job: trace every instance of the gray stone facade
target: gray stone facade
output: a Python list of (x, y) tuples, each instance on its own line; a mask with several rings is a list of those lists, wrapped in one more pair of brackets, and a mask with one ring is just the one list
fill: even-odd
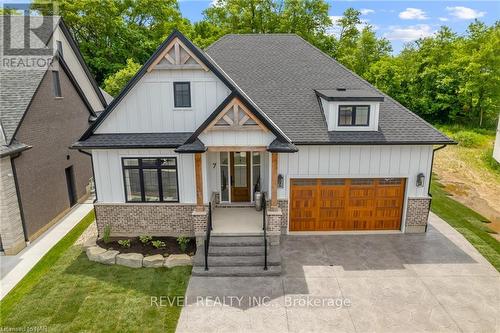
[(11, 165), (10, 157), (3, 157), (0, 161), (0, 230), (1, 244), (5, 254), (8, 255), (15, 255), (25, 247), (25, 241), (22, 223), (16, 190), (14, 177)]
[(422, 233), (426, 231), (427, 224), (431, 201), (431, 198), (408, 198), (407, 202), (407, 206), (405, 226), (405, 233)]
[(94, 205), (96, 214), (96, 221), (99, 237), (102, 237), (106, 225), (110, 226), (112, 236), (121, 236), (132, 237), (141, 235), (160, 236), (189, 236), (191, 237), (195, 235), (195, 225), (200, 224), (195, 222), (195, 217), (193, 214), (196, 205), (192, 204), (168, 203), (153, 204), (147, 203), (97, 203)]

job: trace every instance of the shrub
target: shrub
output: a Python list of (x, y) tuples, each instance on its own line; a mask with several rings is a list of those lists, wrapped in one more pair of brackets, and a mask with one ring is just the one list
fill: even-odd
[(480, 146), (485, 142), (484, 137), (480, 134), (471, 131), (467, 131), (463, 130), (464, 131), (459, 131), (453, 134), (452, 133), (452, 138), (457, 141), (459, 145), (463, 147), (472, 148)]
[(177, 238), (177, 242), (181, 251), (184, 252), (186, 252), (187, 246), (190, 240), (189, 238), (182, 236), (181, 236)]
[(103, 233), (103, 239), (104, 243), (109, 244), (111, 240), (110, 239), (111, 228), (110, 225), (105, 225)]
[(131, 241), (127, 239), (125, 240), (118, 240), (118, 243), (121, 247), (126, 248), (130, 248), (131, 244)]
[(139, 239), (141, 243), (145, 245), (146, 244), (152, 240), (152, 237), (151, 236), (141, 235), (143, 236), (139, 236)]
[(166, 246), (165, 242), (164, 242), (160, 240), (155, 240), (151, 242), (152, 246), (158, 249), (161, 248), (165, 248)]

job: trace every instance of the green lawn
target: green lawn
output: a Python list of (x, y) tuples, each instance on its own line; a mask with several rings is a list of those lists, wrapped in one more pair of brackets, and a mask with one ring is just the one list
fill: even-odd
[(163, 306), (151, 305), (151, 297), (170, 296), (184, 296), (192, 267), (178, 267), (171, 269), (161, 268), (157, 269), (149, 268), (135, 269), (124, 267), (103, 265), (89, 261), (80, 246), (72, 245), (75, 241), (92, 221), (94, 217), (93, 212), (85, 218), (38, 263), (33, 269), (0, 303), (0, 327), (45, 327), (50, 332), (174, 332), (181, 310), (181, 306), (169, 306), (164, 302)]
[(431, 192), (433, 197), (431, 210), (443, 219), (463, 235), (499, 272), (500, 270), (500, 243), (496, 239), (492, 237), (487, 226), (487, 219), (474, 211), (453, 199), (448, 195), (441, 184), (434, 178), (431, 185)]

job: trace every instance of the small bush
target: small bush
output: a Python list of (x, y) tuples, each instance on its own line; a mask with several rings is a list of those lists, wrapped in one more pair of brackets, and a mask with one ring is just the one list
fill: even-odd
[(165, 248), (166, 246), (165, 242), (164, 242), (160, 240), (155, 240), (151, 242), (152, 246), (158, 249), (161, 248)]
[(142, 235), (144, 236), (139, 236), (139, 239), (141, 243), (145, 245), (146, 244), (152, 240), (152, 237), (150, 236)]
[(126, 248), (130, 248), (131, 244), (131, 241), (127, 239), (128, 240), (118, 240), (118, 243), (121, 247)]
[(452, 133), (452, 138), (457, 141), (460, 146), (470, 148), (478, 147), (484, 144), (485, 139), (484, 139), (483, 135), (471, 131), (467, 131), (463, 130), (464, 131), (459, 131), (453, 134)]
[(186, 237), (181, 236), (177, 238), (177, 242), (181, 251), (185, 253), (187, 248), (188, 242), (189, 244), (190, 239)]
[(111, 228), (110, 225), (106, 225), (104, 228), (103, 235), (103, 239), (104, 243), (109, 244), (111, 240), (110, 239)]

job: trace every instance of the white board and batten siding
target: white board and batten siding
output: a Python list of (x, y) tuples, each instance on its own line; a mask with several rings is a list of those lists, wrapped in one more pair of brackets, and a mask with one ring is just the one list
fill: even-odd
[(119, 150), (92, 150), (92, 156), (97, 192), (98, 202), (105, 203), (124, 203), (125, 201), (122, 161), (122, 157), (176, 157), (179, 187), (179, 201), (183, 203), (196, 203), (195, 182), (194, 159), (193, 154), (177, 154), (171, 149), (121, 149)]
[[(286, 180), (284, 188), (278, 189), (278, 199), (284, 199), (288, 198), (290, 178), (407, 178), (407, 197), (427, 197), (431, 170), (433, 146), (406, 145), (384, 146), (346, 146), (299, 146), (299, 152), (292, 154), (279, 154), (278, 163), (278, 173), (284, 176)], [(425, 183), (423, 187), (416, 187), (416, 178), (419, 173), (425, 173)]]
[(274, 134), (260, 130), (210, 130), (200, 134), (199, 139), (207, 146), (263, 146), (267, 147), (275, 138)]
[[(97, 134), (110, 133), (146, 133), (169, 132), (194, 132), (231, 92), (220, 79), (210, 71), (185, 69), (181, 70), (166, 70), (156, 69), (146, 74), (141, 79), (108, 116), (96, 131)], [(191, 108), (174, 108), (173, 82), (191, 82)]]

